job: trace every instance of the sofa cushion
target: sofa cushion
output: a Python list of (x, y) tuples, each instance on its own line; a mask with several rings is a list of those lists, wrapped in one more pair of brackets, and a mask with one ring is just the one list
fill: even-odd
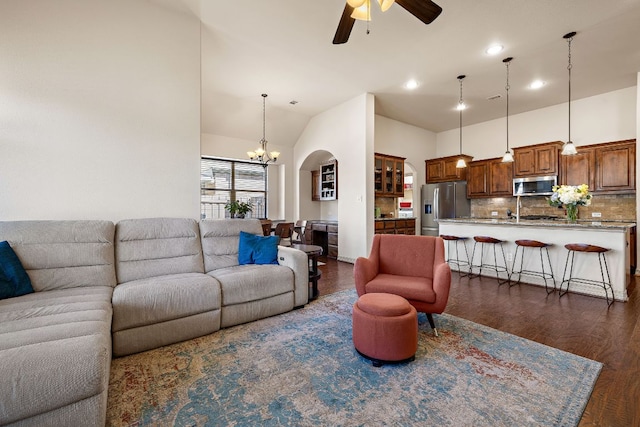
[(96, 286), (88, 288), (74, 288), (35, 293), (0, 301), (0, 378), (0, 424), (9, 423), (45, 413), (106, 392), (108, 386), (111, 355), (111, 344), (110, 329), (112, 312), (110, 300), (113, 289), (109, 286)]
[(278, 236), (260, 236), (240, 231), (239, 244), (238, 261), (240, 265), (251, 264), (278, 264), (277, 256), (278, 254)]
[(19, 259), (7, 241), (2, 241), (0, 244), (0, 299), (10, 298), (32, 293), (33, 290), (30, 279)]
[(85, 221), (16, 221), (0, 222), (0, 240), (7, 240), (21, 261), (31, 280), (33, 288), (36, 292), (77, 287), (104, 286), (114, 287), (116, 283), (114, 264), (114, 224), (108, 221), (89, 220)]
[(200, 222), (200, 232), (201, 236), (205, 270), (207, 273), (217, 269), (239, 265), (238, 257), (239, 243), (239, 236), (241, 231), (256, 235), (262, 235), (262, 227), (260, 221), (256, 219), (229, 219), (225, 220), (206, 220)]
[(172, 274), (191, 273), (203, 273), (204, 271), (198, 224), (195, 220), (187, 218), (150, 218), (148, 219), (133, 219), (119, 221), (116, 226), (116, 268), (118, 283), (129, 282), (135, 280)]
[(226, 306), (259, 300), (281, 294), (294, 291), (294, 284), (293, 271), (287, 267), (276, 265), (263, 265), (252, 264), (248, 265), (241, 265), (213, 270), (209, 274), (220, 282), (222, 294), (222, 307)]
[(220, 284), (210, 276), (199, 273), (184, 273), (136, 280), (120, 284), (115, 289), (113, 295), (113, 332), (149, 325), (194, 315), (218, 309), (221, 305)]

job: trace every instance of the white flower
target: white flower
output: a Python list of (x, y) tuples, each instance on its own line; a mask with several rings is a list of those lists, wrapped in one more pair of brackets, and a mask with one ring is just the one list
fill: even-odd
[(583, 184), (578, 186), (562, 185), (553, 187), (554, 192), (548, 200), (549, 204), (553, 206), (570, 205), (581, 205), (588, 206), (591, 202), (591, 195), (587, 184)]

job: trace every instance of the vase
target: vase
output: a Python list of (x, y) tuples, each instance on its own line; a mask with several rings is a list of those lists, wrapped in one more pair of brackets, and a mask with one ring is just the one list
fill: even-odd
[(577, 222), (578, 212), (578, 206), (573, 204), (568, 204), (570, 205), (566, 205), (567, 219), (568, 223), (575, 223)]

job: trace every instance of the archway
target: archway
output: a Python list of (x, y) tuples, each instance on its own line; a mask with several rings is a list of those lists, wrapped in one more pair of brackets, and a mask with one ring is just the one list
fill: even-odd
[[(323, 201), (314, 200), (313, 195), (313, 191), (314, 185), (312, 181), (313, 171), (319, 171), (322, 164), (335, 159), (335, 156), (331, 152), (323, 150), (316, 150), (307, 156), (302, 163), (298, 172), (299, 176), (299, 206), (298, 219), (307, 220), (326, 220), (337, 221), (338, 217), (338, 200)], [(338, 185), (340, 185), (340, 181), (338, 177)], [(339, 177), (339, 167), (337, 175)]]

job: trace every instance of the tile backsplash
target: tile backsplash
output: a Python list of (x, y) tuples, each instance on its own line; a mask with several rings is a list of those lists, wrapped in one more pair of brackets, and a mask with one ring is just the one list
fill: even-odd
[[(593, 220), (621, 220), (636, 221), (636, 196), (632, 194), (628, 195), (602, 195), (594, 194), (590, 206), (579, 206), (579, 219), (592, 219), (592, 212), (600, 212), (602, 217)], [(479, 218), (491, 218), (491, 212), (498, 211), (498, 218), (506, 218), (508, 208), (512, 211), (514, 217), (516, 213), (516, 197), (511, 197), (503, 198), (471, 199), (471, 216)], [(546, 197), (521, 197), (520, 215), (546, 215), (562, 217), (566, 216), (565, 209), (549, 206)]]
[(380, 211), (383, 217), (389, 217), (396, 216), (397, 212), (396, 202), (396, 198), (392, 197), (375, 197), (375, 207), (380, 208)]

